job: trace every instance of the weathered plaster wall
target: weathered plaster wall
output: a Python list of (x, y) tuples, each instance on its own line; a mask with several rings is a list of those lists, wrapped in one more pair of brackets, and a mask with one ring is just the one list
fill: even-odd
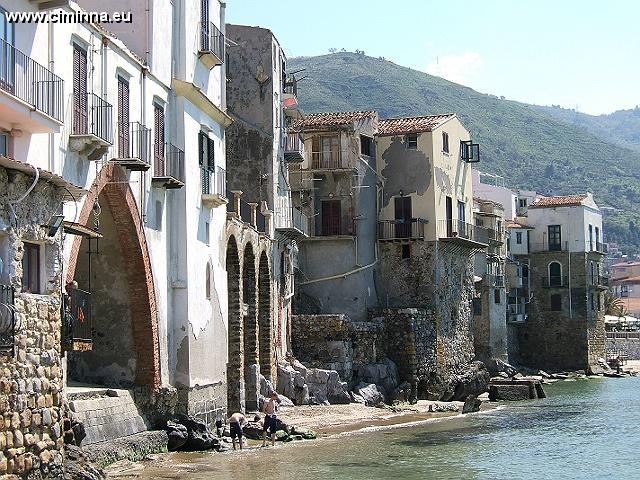
[[(7, 202), (22, 195), (32, 183), (33, 178), (14, 171), (8, 171), (0, 167), (0, 231), (5, 237), (2, 255), (8, 262), (4, 265), (9, 283), (16, 291), (15, 307), (19, 326), (15, 337), (15, 355), (0, 353), (0, 476), (6, 473), (20, 475), (32, 469), (39, 469), (44, 473), (60, 471), (63, 450), (62, 421), (64, 414), (63, 382), (60, 353), (61, 259), (61, 244), (60, 233), (54, 238), (46, 237), (46, 230), (41, 228), (61, 206), (62, 194), (43, 181), (15, 208), (16, 216), (10, 214)], [(43, 269), (42, 294), (21, 293), (23, 245), (24, 240), (42, 244)]]

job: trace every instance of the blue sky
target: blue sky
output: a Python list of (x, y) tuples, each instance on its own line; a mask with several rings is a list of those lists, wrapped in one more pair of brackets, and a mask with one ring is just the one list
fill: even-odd
[(640, 103), (640, 0), (457, 0), (367, 0), (328, 0), (311, 2), (302, 0), (227, 0), (227, 22), (268, 27), (275, 33), (288, 56), (327, 54), (330, 47), (351, 51), (364, 50), (367, 55), (384, 57), (398, 64), (438, 75), (482, 92), (505, 96), (510, 99), (545, 105), (559, 105), (592, 114), (610, 113), (615, 110), (633, 108)]

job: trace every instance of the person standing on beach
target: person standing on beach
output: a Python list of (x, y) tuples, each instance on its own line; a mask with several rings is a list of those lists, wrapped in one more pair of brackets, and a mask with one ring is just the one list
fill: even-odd
[(263, 427), (263, 442), (262, 447), (266, 447), (266, 439), (268, 429), (271, 436), (271, 442), (273, 447), (275, 444), (275, 437), (277, 421), (276, 411), (277, 407), (278, 394), (274, 391), (271, 395), (269, 400), (264, 403), (263, 410), (265, 417)]
[(228, 419), (230, 427), (230, 434), (232, 439), (233, 449), (236, 450), (236, 436), (238, 439), (240, 451), (243, 449), (243, 433), (242, 428), (247, 422), (246, 417), (241, 413), (237, 412), (232, 414), (230, 418)]

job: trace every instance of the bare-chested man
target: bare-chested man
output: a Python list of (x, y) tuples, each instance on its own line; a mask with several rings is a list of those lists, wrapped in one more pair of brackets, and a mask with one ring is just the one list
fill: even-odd
[(277, 421), (276, 413), (277, 407), (278, 394), (274, 391), (271, 395), (270, 399), (264, 402), (263, 411), (265, 414), (263, 429), (263, 447), (266, 446), (266, 441), (267, 431), (268, 429), (271, 436), (271, 440), (272, 446), (275, 445), (275, 437)]
[(232, 439), (233, 449), (236, 450), (236, 437), (238, 437), (239, 447), (241, 451), (243, 447), (243, 433), (242, 428), (247, 422), (246, 417), (241, 413), (237, 412), (232, 414), (230, 418), (228, 419), (230, 427), (230, 434)]

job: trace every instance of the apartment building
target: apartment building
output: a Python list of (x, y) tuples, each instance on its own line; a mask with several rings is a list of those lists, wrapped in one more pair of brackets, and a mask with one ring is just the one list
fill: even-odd
[(344, 313), (354, 320), (366, 320), (368, 308), (378, 306), (378, 297), (373, 268), (377, 263), (376, 248), (376, 199), (379, 181), (375, 166), (376, 154), (374, 137), (378, 129), (378, 114), (372, 111), (312, 113), (292, 123), (292, 128), (301, 133), (304, 143), (304, 160), (289, 170), (293, 203), (309, 220), (309, 235), (299, 240), (298, 272), (296, 307), (297, 313)]

